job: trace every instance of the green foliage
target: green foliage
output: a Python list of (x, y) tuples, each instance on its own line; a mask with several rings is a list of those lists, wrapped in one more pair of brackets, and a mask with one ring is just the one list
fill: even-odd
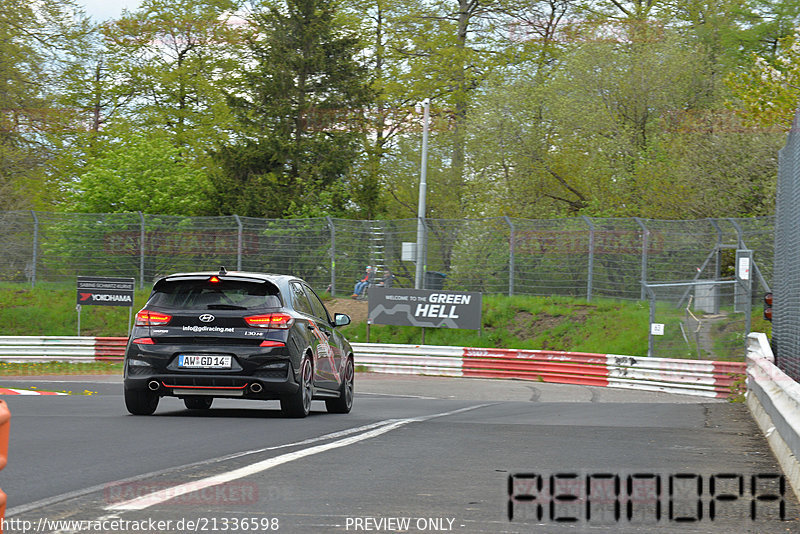
[(225, 91), (235, 85), (245, 40), (249, 34), (246, 28), (228, 23), (238, 6), (237, 0), (144, 0), (138, 10), (125, 13), (122, 18), (105, 25), (102, 29), (106, 47), (107, 69), (110, 79), (104, 84), (108, 99), (124, 98), (124, 106), (116, 112), (149, 131), (159, 130), (168, 132), (168, 139), (186, 155), (189, 151), (201, 159), (209, 146), (223, 139), (232, 119), (225, 98)]
[[(219, 175), (214, 181), (217, 195), (224, 196), (230, 187), (240, 191), (267, 186), (270, 191), (260, 207), (247, 206), (252, 211), (257, 208), (261, 216), (272, 217), (346, 213), (348, 200), (346, 179), (358, 155), (359, 140), (362, 135), (359, 110), (372, 99), (367, 69), (355, 59), (359, 51), (357, 38), (335, 24), (335, 6), (330, 0), (288, 0), (284, 3), (267, 4), (253, 15), (253, 23), (263, 38), (248, 41), (253, 63), (246, 71), (240, 93), (230, 99), (243, 129), (251, 140), (234, 141), (215, 153), (222, 163)], [(237, 207), (226, 200), (217, 200), (220, 207)]]
[(778, 54), (771, 60), (764, 57), (754, 55), (751, 67), (747, 71), (731, 74), (727, 79), (739, 102), (729, 104), (739, 110), (742, 116), (751, 123), (780, 131), (786, 131), (791, 127), (800, 97), (800, 36), (796, 33), (777, 42)]
[[(95, 28), (71, 0), (34, 3), (5, 0), (0, 15), (0, 146), (0, 209), (29, 209), (76, 202), (82, 195), (70, 195), (79, 179), (110, 179), (119, 201), (108, 210), (139, 208), (177, 214), (234, 214), (263, 217), (414, 217), (420, 166), (421, 114), (414, 106), (430, 97), (432, 116), (428, 158), (429, 218), (508, 216), (543, 218), (584, 215), (671, 218), (765, 215), (772, 212), (777, 150), (797, 104), (800, 5), (794, 0), (624, 0), (530, 2), (447, 0), (258, 0), (144, 0), (138, 8)], [(109, 165), (121, 145), (136, 145), (135, 137), (159, 139), (179, 149), (175, 161), (194, 171), (193, 183), (168, 190), (181, 201), (163, 209), (164, 199), (149, 200), (116, 184)], [(96, 198), (65, 210), (106, 209), (108, 199)], [(176, 174), (168, 160), (152, 157), (150, 163), (168, 165), (164, 176)]]
[(77, 180), (68, 207), (73, 212), (106, 213), (140, 212), (158, 214), (180, 214), (195, 215), (205, 211), (205, 197), (208, 187), (201, 172), (191, 167), (181, 155), (177, 148), (161, 136), (135, 137), (121, 139), (112, 145), (105, 154), (92, 162), (87, 171)]
[(4, 0), (0, 9), (0, 111), (0, 210), (40, 208), (50, 203), (57, 194), (57, 186), (52, 183), (52, 163), (58, 148), (51, 143), (50, 133), (73, 125), (72, 114), (67, 110), (59, 109), (57, 98), (63, 87), (62, 73), (72, 65), (84, 44), (89, 28), (88, 22), (74, 0), (55, 0), (51, 2), (30, 3), (17, 0)]

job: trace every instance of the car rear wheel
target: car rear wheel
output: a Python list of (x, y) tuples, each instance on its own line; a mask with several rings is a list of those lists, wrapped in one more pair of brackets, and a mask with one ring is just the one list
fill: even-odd
[(124, 397), (127, 410), (134, 415), (150, 415), (154, 413), (159, 403), (159, 396), (155, 393), (145, 390), (138, 390), (124, 389)]
[(293, 394), (280, 399), (281, 409), (285, 416), (296, 418), (304, 418), (309, 414), (311, 402), (313, 395), (313, 369), (310, 359), (305, 355), (301, 362), (298, 391)]
[(209, 409), (211, 406), (213, 401), (213, 397), (188, 397), (184, 399), (184, 403), (187, 409), (194, 410), (202, 410)]
[(326, 400), (326, 407), (328, 412), (345, 414), (350, 412), (352, 408), (354, 395), (354, 365), (352, 359), (348, 359), (342, 379), (342, 382), (339, 390), (340, 394), (339, 398)]

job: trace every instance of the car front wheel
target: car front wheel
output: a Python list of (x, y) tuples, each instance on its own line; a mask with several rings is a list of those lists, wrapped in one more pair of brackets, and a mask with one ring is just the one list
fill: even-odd
[(342, 382), (339, 389), (340, 394), (338, 399), (326, 399), (326, 405), (327, 411), (331, 413), (338, 413), (345, 414), (350, 412), (352, 408), (354, 395), (354, 365), (352, 359), (348, 359), (342, 379)]
[(301, 361), (300, 374), (298, 382), (299, 388), (294, 394), (280, 398), (281, 409), (285, 416), (296, 418), (304, 418), (309, 414), (313, 392), (313, 369), (310, 359), (305, 355)]

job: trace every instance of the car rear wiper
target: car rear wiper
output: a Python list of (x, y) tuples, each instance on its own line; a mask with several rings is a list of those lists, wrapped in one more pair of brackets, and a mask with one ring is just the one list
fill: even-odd
[(233, 305), (227, 304), (207, 304), (207, 309), (230, 310), (247, 310), (248, 308), (244, 306)]

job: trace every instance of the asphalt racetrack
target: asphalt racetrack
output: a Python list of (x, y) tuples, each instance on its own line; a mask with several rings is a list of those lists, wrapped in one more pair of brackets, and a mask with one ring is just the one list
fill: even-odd
[(560, 532), (738, 532), (776, 533), (800, 532), (798, 504), (745, 405), (688, 396), (530, 382), (357, 374), (354, 410), (348, 415), (326, 414), (323, 402), (315, 402), (308, 419), (283, 419), (277, 403), (217, 399), (209, 411), (188, 411), (178, 399), (163, 399), (153, 417), (128, 416), (123, 403), (121, 377), (0, 378), (0, 387), (78, 392), (91, 391), (92, 395), (44, 396), (4, 395), (12, 413), (9, 463), (0, 474), (0, 487), (9, 495), (4, 532), (270, 532), (301, 533), (352, 532), (451, 532), (474, 533)]

